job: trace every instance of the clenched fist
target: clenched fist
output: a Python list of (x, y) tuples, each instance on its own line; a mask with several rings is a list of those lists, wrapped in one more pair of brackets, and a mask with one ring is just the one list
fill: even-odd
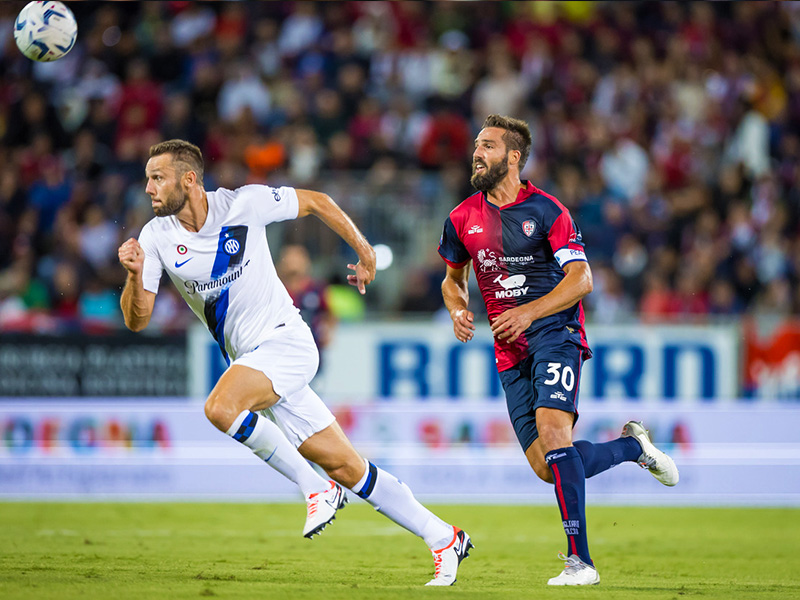
[(144, 258), (144, 253), (138, 241), (134, 238), (130, 238), (119, 247), (118, 254), (120, 263), (133, 275), (138, 275), (142, 273)]

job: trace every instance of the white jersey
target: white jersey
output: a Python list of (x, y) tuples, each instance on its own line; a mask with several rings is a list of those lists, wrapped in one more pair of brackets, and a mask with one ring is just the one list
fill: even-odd
[(214, 192), (207, 192), (208, 216), (199, 232), (191, 232), (183, 227), (175, 216), (154, 218), (144, 226), (138, 240), (144, 251), (143, 284), (145, 290), (157, 293), (162, 271), (166, 271), (188, 305), (215, 337), (228, 363), (258, 347), (278, 327), (300, 316), (276, 272), (267, 242), (265, 226), (270, 223), (297, 218), (299, 208), (296, 190), (288, 187), (274, 188), (261, 185), (247, 185), (233, 191), (221, 188)]

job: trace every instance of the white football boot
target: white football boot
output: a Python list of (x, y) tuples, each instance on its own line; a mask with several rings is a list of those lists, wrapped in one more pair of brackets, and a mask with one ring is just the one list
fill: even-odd
[(319, 534), (329, 523), (335, 519), (336, 511), (344, 507), (348, 500), (343, 488), (334, 482), (330, 481), (331, 486), (328, 490), (321, 492), (309, 494), (306, 498), (307, 508), (307, 517), (303, 533), (304, 537), (311, 539), (314, 534)]
[(642, 449), (642, 453), (637, 462), (643, 468), (647, 468), (658, 481), (667, 486), (675, 486), (679, 481), (679, 472), (672, 458), (662, 451), (657, 449), (650, 440), (648, 432), (644, 428), (642, 422), (630, 421), (623, 426), (622, 437), (634, 437), (639, 443)]
[(468, 534), (459, 528), (454, 527), (454, 537), (452, 542), (447, 546), (439, 550), (430, 550), (433, 556), (435, 569), (434, 578), (424, 585), (429, 586), (452, 586), (456, 581), (457, 571), (461, 561), (469, 556), (469, 550), (474, 547)]
[(548, 580), (548, 585), (555, 586), (570, 586), (595, 585), (600, 582), (600, 578), (596, 568), (582, 561), (577, 555), (573, 554), (568, 557), (559, 552), (558, 557), (565, 562), (565, 567), (561, 574)]

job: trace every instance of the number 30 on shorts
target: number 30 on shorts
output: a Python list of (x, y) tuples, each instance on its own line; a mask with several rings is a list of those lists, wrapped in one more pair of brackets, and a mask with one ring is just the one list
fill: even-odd
[(562, 368), (562, 363), (554, 362), (550, 362), (548, 365), (547, 372), (553, 376), (544, 381), (544, 385), (552, 385), (556, 384), (560, 381), (565, 390), (570, 391), (572, 390), (575, 384), (575, 374), (571, 366), (567, 365)]

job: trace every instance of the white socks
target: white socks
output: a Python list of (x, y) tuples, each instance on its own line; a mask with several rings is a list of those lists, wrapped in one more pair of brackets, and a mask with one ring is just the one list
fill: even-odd
[[(363, 477), (351, 490), (391, 520), (423, 539), (430, 548), (439, 549), (449, 544), (454, 537), (454, 529), (436, 516), (418, 502), (409, 487), (390, 474), (365, 460), (366, 469)], [(316, 472), (289, 441), (277, 425), (268, 418), (249, 411), (243, 411), (235, 420), (227, 434), (247, 447), (274, 469), (298, 485), (305, 496), (329, 489), (330, 484)]]
[(409, 487), (390, 474), (365, 460), (367, 466), (364, 476), (351, 490), (372, 505), (377, 510), (399, 525), (422, 538), (431, 549), (439, 549), (450, 543), (454, 535), (454, 528), (437, 517), (416, 500)]
[(249, 411), (243, 411), (235, 420), (231, 427), (226, 433), (249, 448), (270, 466), (287, 478), (298, 485), (304, 496), (327, 490), (331, 485), (318, 474), (289, 441), (277, 425), (268, 418)]

